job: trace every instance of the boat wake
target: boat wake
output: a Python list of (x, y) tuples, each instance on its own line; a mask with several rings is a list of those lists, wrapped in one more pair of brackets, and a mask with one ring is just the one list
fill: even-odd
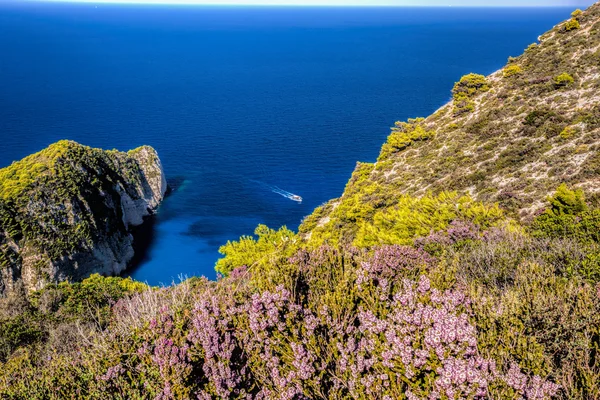
[(272, 186), (268, 185), (270, 189), (272, 192), (280, 195), (296, 202), (301, 203), (303, 199), (299, 196), (290, 192), (284, 190), (279, 188), (276, 186)]

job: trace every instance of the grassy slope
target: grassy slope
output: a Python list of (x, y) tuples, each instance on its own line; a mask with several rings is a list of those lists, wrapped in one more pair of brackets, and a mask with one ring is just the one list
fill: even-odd
[[(421, 196), (429, 192), (455, 190), (487, 203), (497, 202), (509, 215), (526, 220), (543, 205), (544, 199), (564, 181), (571, 186), (584, 188), (590, 196), (600, 191), (600, 61), (600, 4), (595, 4), (578, 17), (580, 28), (567, 31), (563, 22), (541, 37), (539, 43), (528, 48), (523, 55), (510, 59), (506, 68), (487, 77), (488, 90), (475, 93), (470, 100), (473, 111), (457, 112), (457, 101), (449, 103), (424, 120), (396, 124), (376, 164), (359, 163), (341, 198), (330, 201), (305, 220), (300, 232), (320, 235), (342, 230), (353, 236), (361, 221), (372, 221), (377, 213), (396, 206), (401, 195)], [(555, 78), (564, 73), (571, 75), (575, 81), (564, 86), (556, 83)], [(407, 133), (414, 135), (409, 145), (403, 145)]]

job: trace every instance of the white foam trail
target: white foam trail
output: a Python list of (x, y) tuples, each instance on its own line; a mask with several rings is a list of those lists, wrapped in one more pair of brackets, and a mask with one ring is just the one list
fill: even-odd
[(279, 188), (276, 186), (271, 186), (269, 185), (272, 192), (273, 192), (289, 199), (294, 201), (301, 202), (302, 198), (299, 196), (292, 193)]
[(278, 194), (286, 198), (296, 202), (301, 203), (303, 199), (302, 198), (302, 197), (294, 194), (290, 192), (284, 190), (276, 186), (271, 185), (257, 180), (251, 179), (248, 180), (257, 184), (262, 187), (267, 189), (274, 193)]

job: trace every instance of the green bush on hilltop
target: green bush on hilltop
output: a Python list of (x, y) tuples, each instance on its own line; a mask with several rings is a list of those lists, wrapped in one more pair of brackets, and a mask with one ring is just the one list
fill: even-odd
[(472, 97), (479, 93), (485, 92), (490, 89), (489, 84), (485, 76), (479, 74), (471, 73), (470, 74), (463, 76), (454, 86), (452, 91), (454, 95), (458, 95), (463, 94), (467, 95), (468, 97)]

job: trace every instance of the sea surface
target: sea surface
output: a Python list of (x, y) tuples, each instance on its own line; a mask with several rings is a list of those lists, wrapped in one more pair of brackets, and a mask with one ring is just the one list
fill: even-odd
[[(221, 244), (252, 232), (258, 223), (296, 229), (304, 216), (329, 199), (340, 196), (357, 161), (374, 161), (395, 120), (428, 115), (449, 100), (452, 84), (469, 71), (486, 74), (503, 67), (509, 55), (517, 55), (539, 35), (570, 15), (570, 9), (360, 8), (318, 8), (142, 6), (5, 2), (0, 3), (0, 166), (5, 166), (60, 139), (71, 139), (94, 147), (127, 150), (147, 143), (158, 150), (173, 191), (161, 207), (146, 236), (140, 259), (130, 273), (134, 278), (154, 284), (168, 284), (182, 275), (215, 278), (214, 265)], [(276, 188), (304, 197), (301, 205), (272, 190)]]

